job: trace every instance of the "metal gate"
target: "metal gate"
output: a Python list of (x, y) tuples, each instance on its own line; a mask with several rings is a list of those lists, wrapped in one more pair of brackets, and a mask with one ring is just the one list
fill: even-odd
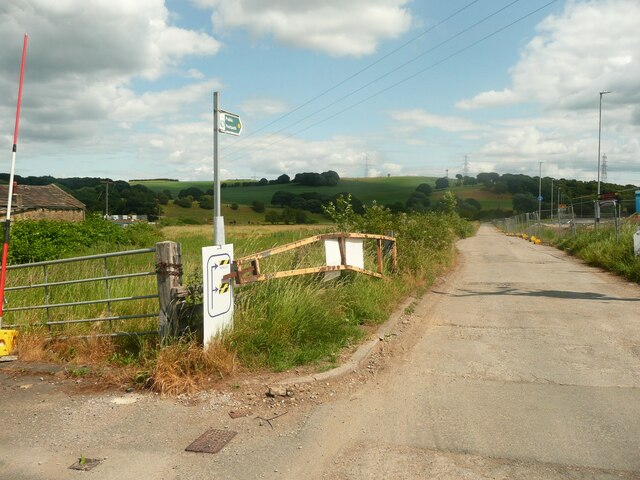
[(114, 336), (158, 334), (158, 321), (144, 320), (159, 317), (158, 291), (156, 281), (157, 270), (153, 254), (157, 252), (155, 248), (149, 248), (8, 266), (5, 316), (6, 328), (23, 328), (27, 326), (44, 326), (52, 333), (104, 335)]

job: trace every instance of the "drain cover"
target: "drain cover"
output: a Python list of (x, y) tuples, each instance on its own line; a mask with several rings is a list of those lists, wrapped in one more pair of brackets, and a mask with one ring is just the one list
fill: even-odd
[(84, 471), (88, 471), (92, 469), (101, 463), (102, 459), (81, 458), (76, 462), (69, 467), (69, 469)]
[(189, 445), (185, 450), (188, 451), (200, 453), (218, 453), (238, 432), (227, 430), (220, 430), (212, 428), (206, 432)]

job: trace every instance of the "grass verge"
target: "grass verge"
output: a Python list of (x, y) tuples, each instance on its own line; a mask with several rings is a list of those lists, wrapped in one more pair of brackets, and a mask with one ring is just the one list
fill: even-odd
[[(473, 227), (454, 213), (392, 214), (387, 210), (373, 205), (361, 216), (352, 213), (347, 204), (339, 204), (335, 212), (336, 230), (375, 233), (395, 232), (398, 250), (398, 270), (380, 280), (348, 272), (335, 281), (323, 282), (319, 275), (268, 281), (236, 288), (234, 330), (204, 351), (192, 337), (177, 339), (161, 346), (155, 338), (143, 337), (71, 339), (61, 341), (48, 339), (48, 331), (25, 329), (19, 338), (20, 358), (29, 360), (67, 362), (69, 376), (99, 376), (103, 383), (137, 385), (168, 395), (192, 392), (232, 375), (241, 369), (281, 371), (302, 365), (312, 365), (321, 370), (333, 365), (344, 348), (357, 343), (367, 329), (385, 321), (406, 295), (422, 292), (453, 260), (455, 239), (473, 234)], [(303, 228), (267, 227), (249, 230), (228, 229), (229, 241), (234, 243), (237, 257), (326, 231), (327, 227)], [(165, 228), (164, 236), (182, 243), (185, 277), (193, 284), (199, 284), (201, 247), (211, 244), (211, 227), (192, 227)], [(303, 250), (271, 260), (276, 269), (288, 269), (324, 262), (322, 246)], [(367, 251), (369, 258), (365, 263), (372, 262), (372, 251)]]
[(552, 243), (562, 249), (568, 251), (591, 265), (608, 270), (635, 282), (640, 282), (640, 257), (634, 256), (633, 236), (638, 227), (635, 223), (628, 222), (622, 225), (618, 237), (614, 227), (604, 227), (580, 231), (576, 235), (563, 238), (553, 237)]

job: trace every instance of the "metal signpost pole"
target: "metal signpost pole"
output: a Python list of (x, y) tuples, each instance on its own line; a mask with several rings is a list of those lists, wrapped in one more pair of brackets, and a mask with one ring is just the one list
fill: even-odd
[(214, 92), (213, 96), (214, 108), (214, 125), (213, 134), (214, 142), (213, 163), (214, 185), (214, 216), (213, 220), (214, 234), (214, 245), (225, 245), (224, 219), (221, 215), (221, 208), (219, 168), (218, 147), (219, 115), (219, 96), (218, 92)]

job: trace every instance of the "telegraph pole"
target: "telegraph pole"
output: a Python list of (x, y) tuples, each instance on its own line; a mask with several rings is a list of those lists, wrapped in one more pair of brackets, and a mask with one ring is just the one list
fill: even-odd
[(541, 187), (541, 167), (543, 162), (539, 162), (539, 186), (538, 205), (539, 203), (538, 212), (538, 235), (540, 235), (540, 231), (539, 230), (541, 226), (541, 204), (542, 200)]
[(550, 213), (551, 223), (553, 223), (553, 201), (554, 195), (553, 186), (554, 180), (552, 177), (551, 182), (551, 190), (550, 209)]

